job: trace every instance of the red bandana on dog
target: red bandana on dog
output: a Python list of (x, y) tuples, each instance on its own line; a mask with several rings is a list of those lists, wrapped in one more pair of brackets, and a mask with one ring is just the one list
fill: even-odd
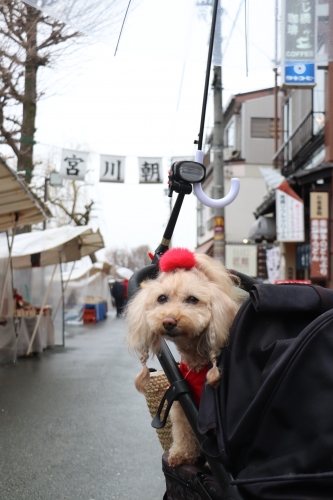
[(188, 270), (196, 265), (196, 261), (194, 253), (184, 248), (173, 248), (164, 253), (160, 259), (159, 264), (160, 270), (163, 272), (167, 272), (175, 270), (177, 268), (183, 268)]
[(208, 364), (202, 368), (198, 373), (190, 369), (186, 364), (181, 360), (179, 368), (183, 376), (188, 382), (191, 388), (193, 397), (199, 407), (202, 392), (209, 366)]

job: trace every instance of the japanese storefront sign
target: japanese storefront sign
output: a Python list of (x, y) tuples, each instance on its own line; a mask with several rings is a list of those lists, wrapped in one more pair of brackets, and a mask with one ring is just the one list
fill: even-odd
[(315, 84), (315, 66), (316, 44), (316, 0), (283, 0), (282, 29), (282, 72), (284, 85), (291, 87), (313, 87)]
[(328, 192), (310, 192), (310, 234), (311, 256), (311, 278), (328, 279), (329, 277), (329, 263), (328, 220)]
[(59, 173), (61, 177), (74, 180), (84, 180), (87, 168), (88, 153), (84, 152), (63, 149), (62, 152), (61, 164)]
[(214, 238), (213, 255), (215, 259), (224, 263), (225, 258), (224, 254), (224, 250), (225, 240), (224, 242), (225, 234), (225, 228), (224, 217), (220, 216), (216, 216), (214, 219)]
[(292, 196), (277, 188), (276, 193), (276, 220), (277, 240), (281, 242), (300, 242), (304, 241), (304, 205), (301, 199), (296, 195)]
[(272, 283), (273, 283), (280, 278), (280, 249), (279, 245), (274, 247), (266, 250), (266, 260), (268, 280)]
[(227, 244), (225, 248), (225, 264), (227, 269), (233, 269), (240, 272), (252, 277), (257, 277), (257, 245), (250, 245), (246, 244), (242, 245), (235, 245)]
[(163, 183), (162, 168), (162, 158), (148, 157), (142, 158), (144, 157), (139, 157), (139, 183)]
[(100, 182), (120, 182), (118, 183), (124, 182), (125, 156), (101, 155), (100, 160)]

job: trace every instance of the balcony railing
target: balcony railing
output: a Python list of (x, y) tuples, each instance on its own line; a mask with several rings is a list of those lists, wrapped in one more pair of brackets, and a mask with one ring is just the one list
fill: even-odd
[(280, 147), (273, 157), (272, 161), (275, 167), (281, 169), (284, 175), (289, 175), (302, 166), (303, 160), (303, 153), (307, 148), (307, 158), (311, 152), (311, 145), (317, 147), (317, 143), (323, 142), (324, 120), (323, 119), (318, 121), (318, 116), (323, 116), (323, 113), (316, 113), (311, 111), (302, 121), (298, 127), (284, 143)]

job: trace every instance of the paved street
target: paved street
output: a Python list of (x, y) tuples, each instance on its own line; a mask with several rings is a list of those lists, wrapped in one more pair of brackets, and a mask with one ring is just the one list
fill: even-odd
[[(109, 318), (105, 322), (93, 326), (67, 327), (66, 347), (48, 350), (39, 358), (19, 359), (16, 365), (0, 366), (0, 498), (6, 500), (162, 500), (165, 489), (161, 466), (162, 449), (155, 432), (150, 425), (150, 417), (143, 396), (137, 393), (134, 387), (133, 380), (140, 367), (139, 362), (130, 356), (124, 341), (125, 333), (125, 323), (123, 319)], [(158, 361), (149, 365), (158, 367)]]

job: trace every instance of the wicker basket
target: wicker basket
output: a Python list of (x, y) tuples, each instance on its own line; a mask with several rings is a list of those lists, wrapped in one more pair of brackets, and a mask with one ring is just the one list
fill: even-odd
[[(158, 370), (158, 371), (150, 373), (150, 382), (147, 384), (145, 397), (150, 414), (152, 418), (156, 415), (158, 408), (162, 398), (170, 384), (163, 370)], [(168, 416), (166, 424), (164, 428), (160, 429), (156, 429), (157, 434), (162, 447), (164, 451), (168, 451), (170, 449), (172, 442), (171, 427), (171, 423), (170, 416)], [(163, 410), (162, 412), (161, 418), (163, 418)], [(167, 403), (166, 401), (165, 407)]]

